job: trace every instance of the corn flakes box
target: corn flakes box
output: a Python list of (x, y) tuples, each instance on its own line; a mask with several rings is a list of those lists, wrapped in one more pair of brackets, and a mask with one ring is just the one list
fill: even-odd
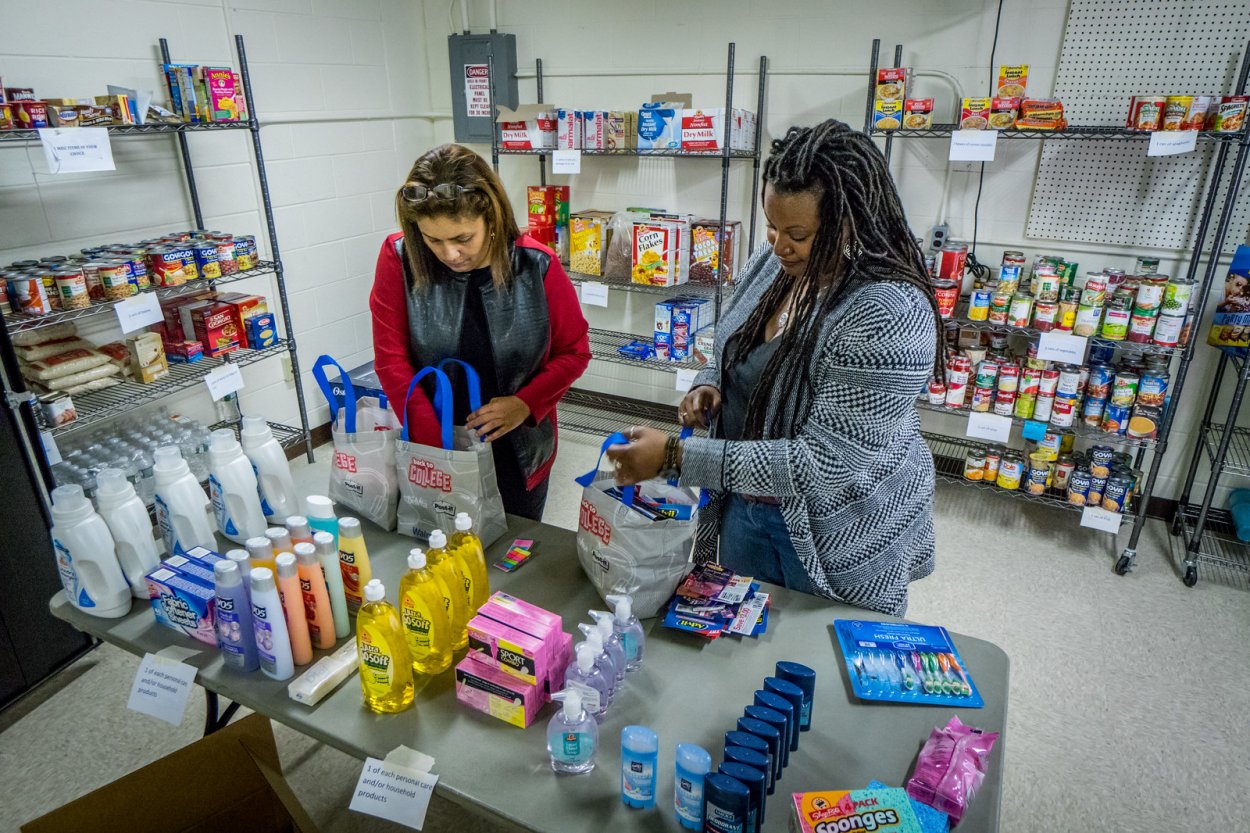
[(792, 794), (792, 811), (789, 828), (790, 833), (888, 833), (924, 833), (904, 789), (900, 788), (841, 791), (827, 791)]
[(654, 218), (648, 221), (635, 223), (632, 228), (631, 280), (635, 283), (653, 286), (673, 286), (685, 283), (689, 280), (690, 223), (686, 220), (662, 220)]

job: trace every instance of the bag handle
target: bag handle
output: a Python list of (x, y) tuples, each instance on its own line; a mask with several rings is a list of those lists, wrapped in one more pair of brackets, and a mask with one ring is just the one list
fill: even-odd
[(339, 372), (340, 379), (344, 392), (344, 403), (345, 421), (344, 430), (348, 433), (356, 433), (356, 394), (354, 386), (347, 373), (335, 359), (328, 355), (324, 354), (318, 358), (313, 366), (312, 373), (331, 410), (332, 422), (337, 422), (338, 407), (329, 382), (326, 375), (326, 367), (335, 367)]
[(425, 376), (433, 374), (436, 381), (437, 399), (441, 399), (441, 407), (436, 406), (435, 411), (440, 423), (442, 447), (446, 450), (453, 450), (453, 431), (451, 411), (451, 386), (448, 377), (436, 367), (429, 366), (416, 373), (410, 383), (404, 402), (401, 423), (401, 441), (409, 442), (408, 417), (408, 406), (411, 395)]
[[(623, 433), (618, 432), (606, 437), (601, 446), (601, 450), (594, 467), (586, 473), (575, 478), (575, 482), (584, 487), (590, 486), (593, 482), (608, 448), (613, 445), (629, 444), (629, 440)], [(636, 490), (635, 485), (622, 488), (623, 500), (626, 506), (633, 506)]]
[[(470, 412), (474, 412), (482, 408), (480, 377), (477, 371), (469, 364), (459, 359), (448, 357), (440, 361), (435, 367), (446, 374), (446, 367), (451, 364), (459, 365), (464, 370), (469, 400)], [(441, 408), (440, 397), (436, 391), (434, 406), (437, 411)]]

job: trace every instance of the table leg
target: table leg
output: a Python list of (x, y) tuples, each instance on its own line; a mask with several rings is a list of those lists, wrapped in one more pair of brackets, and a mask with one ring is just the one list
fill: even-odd
[(239, 703), (233, 701), (224, 711), (219, 713), (219, 702), (217, 693), (206, 689), (206, 708), (204, 737), (227, 726), (239, 709)]

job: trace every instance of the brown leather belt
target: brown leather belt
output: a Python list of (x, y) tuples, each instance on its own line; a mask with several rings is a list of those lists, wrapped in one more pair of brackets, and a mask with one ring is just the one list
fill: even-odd
[(768, 496), (758, 496), (743, 494), (738, 494), (745, 502), (780, 506), (781, 502), (779, 498)]

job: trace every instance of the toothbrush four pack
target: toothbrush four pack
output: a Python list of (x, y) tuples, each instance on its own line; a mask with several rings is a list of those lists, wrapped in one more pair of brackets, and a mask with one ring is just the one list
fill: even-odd
[(834, 620), (835, 629), (855, 694), (865, 700), (978, 708), (983, 707), (983, 700), (945, 628), (899, 623), (853, 620)]

